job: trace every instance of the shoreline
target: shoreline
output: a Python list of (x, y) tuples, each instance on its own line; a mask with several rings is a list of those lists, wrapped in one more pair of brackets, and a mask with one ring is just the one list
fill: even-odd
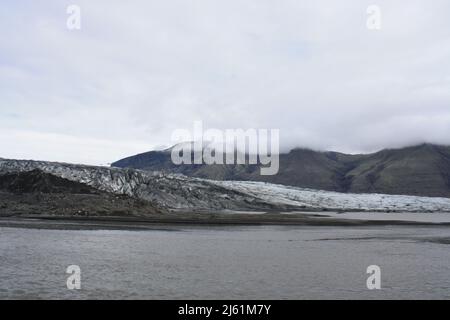
[(128, 230), (132, 231), (147, 230), (158, 230), (173, 231), (183, 227), (226, 227), (249, 226), (306, 226), (329, 227), (356, 227), (379, 226), (433, 226), (450, 227), (450, 222), (432, 222), (397, 220), (373, 220), (341, 218), (319, 215), (308, 212), (306, 213), (291, 213), (287, 214), (277, 213), (259, 213), (255, 214), (229, 213), (174, 213), (144, 217), (134, 216), (97, 216), (85, 217), (63, 216), (40, 216), (28, 215), (0, 217), (0, 227), (34, 229), (75, 230)]

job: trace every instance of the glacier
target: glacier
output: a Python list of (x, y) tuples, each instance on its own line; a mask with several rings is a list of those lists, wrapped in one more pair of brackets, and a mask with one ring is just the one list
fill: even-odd
[(9, 173), (29, 171), (37, 169), (72, 181), (83, 183), (103, 191), (118, 194), (123, 194), (148, 201), (160, 208), (171, 210), (187, 210), (191, 211), (256, 210), (287, 211), (303, 210), (308, 211), (355, 211), (404, 212), (450, 212), (450, 198), (444, 198), (395, 195), (377, 194), (354, 194), (315, 190), (261, 182), (241, 181), (216, 181), (163, 172), (72, 164), (42, 161), (0, 159), (0, 175)]

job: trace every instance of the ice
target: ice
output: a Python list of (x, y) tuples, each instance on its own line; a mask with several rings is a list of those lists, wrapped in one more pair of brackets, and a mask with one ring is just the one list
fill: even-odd
[(216, 181), (160, 172), (153, 172), (130, 169), (100, 167), (40, 161), (0, 159), (0, 175), (6, 173), (28, 171), (36, 169), (70, 180), (84, 183), (100, 190), (117, 194), (124, 194), (149, 201), (162, 208), (187, 210), (240, 210), (244, 211), (253, 210), (276, 210), (285, 211), (302, 209), (307, 210), (349, 211), (416, 212), (450, 212), (450, 199), (399, 195), (342, 193), (293, 187), (262, 182), (240, 181)]

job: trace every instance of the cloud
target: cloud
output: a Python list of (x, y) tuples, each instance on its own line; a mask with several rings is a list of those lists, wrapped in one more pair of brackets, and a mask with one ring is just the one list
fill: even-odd
[[(398, 147), (418, 142), (450, 143), (450, 22), (447, 17), (450, 5), (446, 0), (396, 2), (384, 0), (376, 2), (382, 13), (382, 28), (378, 31), (367, 30), (366, 9), (371, 3), (359, 0), (333, 1), (284, 0), (277, 3), (267, 0), (231, 1), (136, 1), (131, 4), (121, 1), (93, 0), (37, 2), (33, 1), (7, 1), (0, 13), (0, 125), (4, 138), (0, 139), (1, 156), (82, 162), (96, 164), (112, 162), (118, 158), (170, 143), (171, 132), (179, 128), (192, 128), (194, 120), (203, 120), (205, 127), (224, 129), (231, 128), (279, 128), (283, 150), (297, 146), (353, 152), (367, 152), (386, 147)], [(66, 7), (74, 3), (81, 7), (82, 30), (70, 32), (66, 27)]]

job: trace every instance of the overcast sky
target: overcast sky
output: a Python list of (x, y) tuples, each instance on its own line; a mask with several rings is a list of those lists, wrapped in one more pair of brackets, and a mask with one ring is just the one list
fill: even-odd
[[(397, 147), (423, 142), (450, 144), (450, 0), (329, 1), (319, 0), (191, 0), (143, 1), (81, 0), (63, 1), (3, 0), (0, 6), (0, 157), (36, 159), (94, 164), (105, 164), (130, 155), (169, 145), (172, 131), (179, 128), (191, 129), (195, 120), (202, 120), (206, 128), (279, 128), (283, 150), (298, 146), (349, 152), (369, 152), (388, 147)], [(381, 30), (368, 30), (366, 8), (372, 4), (379, 5), (382, 15)], [(71, 3), (81, 7), (81, 30), (68, 30), (66, 9)]]

